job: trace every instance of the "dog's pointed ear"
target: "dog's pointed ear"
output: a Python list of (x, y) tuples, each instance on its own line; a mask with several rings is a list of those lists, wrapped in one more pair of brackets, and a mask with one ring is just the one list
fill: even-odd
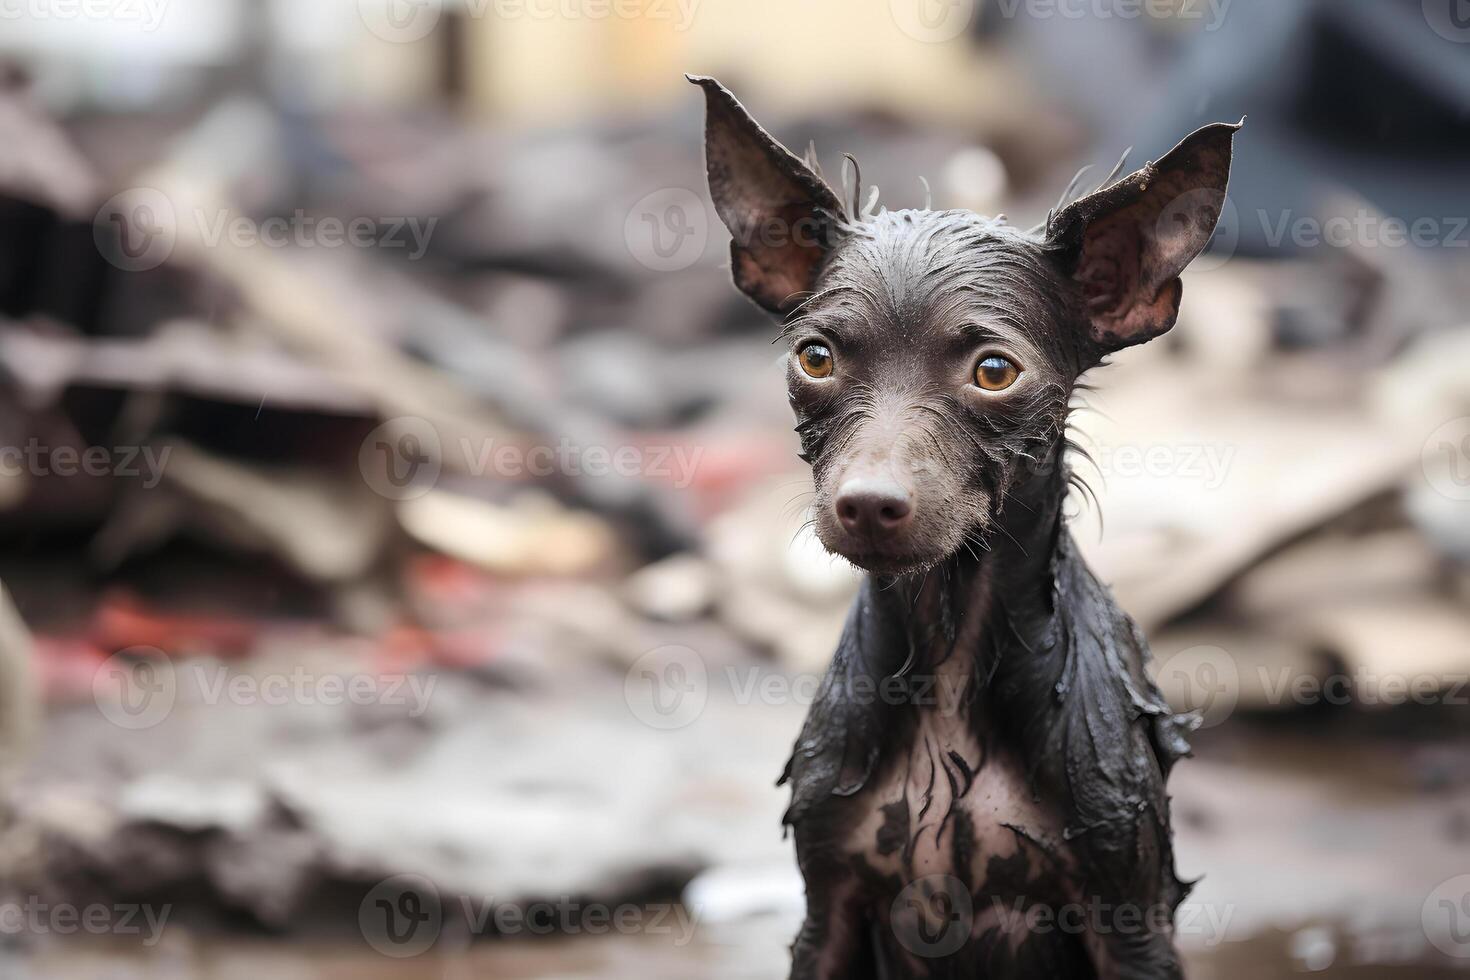
[(784, 315), (812, 288), (830, 246), (841, 209), (840, 200), (819, 174), (779, 143), (752, 118), (728, 90), (711, 77), (689, 75), (688, 80), (702, 88), (706, 97), (706, 128), (705, 151), (709, 188), (717, 213), (732, 234), (731, 255), (733, 277), (738, 287), (764, 308)]
[(1106, 352), (1145, 342), (1168, 331), (1175, 322), (1182, 294), (1181, 272), (1209, 242), (1225, 202), (1234, 136), (1241, 124), (1216, 123), (1195, 131), (1161, 159), (1063, 208), (1049, 222), (1048, 245), (1060, 254), (1066, 271), (1082, 286), (1091, 340)]

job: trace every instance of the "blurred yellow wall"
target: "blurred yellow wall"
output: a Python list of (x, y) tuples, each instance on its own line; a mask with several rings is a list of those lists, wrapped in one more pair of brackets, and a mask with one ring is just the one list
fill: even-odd
[(990, 74), (966, 36), (938, 43), (914, 39), (898, 28), (889, 0), (607, 0), (617, 10), (641, 9), (641, 17), (544, 16), (548, 10), (577, 11), (586, 0), (544, 0), (541, 17), (503, 15), (487, 0), (478, 7), (481, 15), (467, 17), (466, 44), (471, 110), (512, 122), (535, 122), (639, 108), (690, 98), (680, 78), (685, 71), (717, 75), (762, 109), (783, 110), (848, 103), (891, 105), (909, 112), (945, 114), (972, 109), (977, 100), (996, 95)]

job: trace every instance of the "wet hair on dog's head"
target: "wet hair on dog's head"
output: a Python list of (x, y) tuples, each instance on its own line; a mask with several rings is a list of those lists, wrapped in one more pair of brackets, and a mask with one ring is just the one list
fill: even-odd
[(814, 467), (816, 532), (828, 549), (871, 571), (894, 574), (925, 569), (968, 547), (984, 547), (1011, 486), (1025, 467), (1051, 458), (1064, 438), (1070, 401), (1079, 376), (1114, 351), (1158, 337), (1174, 324), (1182, 292), (1179, 273), (1207, 245), (1223, 205), (1235, 125), (1215, 124), (1194, 132), (1163, 158), (1052, 213), (1044, 226), (1029, 232), (961, 209), (862, 212), (845, 206), (814, 165), (780, 146), (714, 78), (690, 77), (706, 92), (706, 168), (715, 209), (732, 233), (731, 260), (734, 281), (753, 301), (781, 317), (789, 347), (788, 388), (806, 460)]

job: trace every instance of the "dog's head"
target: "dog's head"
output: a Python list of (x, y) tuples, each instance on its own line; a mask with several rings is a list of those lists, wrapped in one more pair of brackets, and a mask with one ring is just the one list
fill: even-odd
[(735, 283), (758, 304), (783, 317), (789, 346), (788, 388), (806, 458), (815, 471), (815, 527), (826, 548), (873, 572), (898, 573), (928, 568), (973, 542), (984, 546), (1008, 491), (1029, 466), (1053, 458), (1064, 432), (1072, 390), (1079, 376), (1110, 352), (1160, 336), (1174, 324), (1182, 292), (1179, 274), (1210, 239), (1224, 201), (1235, 125), (1216, 124), (1196, 131), (1162, 159), (1063, 208), (1036, 234), (966, 211), (903, 210), (851, 215), (817, 170), (782, 147), (712, 78), (691, 78), (707, 95), (707, 174), (715, 208), (733, 235), (731, 255)]

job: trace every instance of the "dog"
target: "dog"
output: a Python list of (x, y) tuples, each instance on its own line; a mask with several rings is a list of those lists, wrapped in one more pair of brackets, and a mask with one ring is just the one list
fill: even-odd
[(793, 790), (787, 815), (806, 889), (807, 914), (792, 947), (791, 978), (1181, 978), (1174, 913), (1189, 887), (1176, 876), (1166, 781), (1174, 762), (1188, 753), (1192, 717), (1173, 714), (1146, 672), (1147, 641), (1080, 558), (1061, 511), (1073, 479), (1066, 464), (1068, 415), (1080, 377), (1116, 351), (1159, 337), (1174, 325), (1182, 295), (1181, 272), (1210, 240), (1225, 198), (1236, 123), (1201, 127), (1158, 161), (1051, 211), (1044, 226), (1028, 231), (968, 211), (859, 209), (860, 177), (846, 208), (817, 166), (784, 148), (712, 77), (688, 76), (706, 95), (706, 174), (715, 209), (730, 232), (733, 282), (753, 301), (782, 319), (789, 398), (815, 486), (813, 520), (824, 547), (868, 572), (781, 781)]

